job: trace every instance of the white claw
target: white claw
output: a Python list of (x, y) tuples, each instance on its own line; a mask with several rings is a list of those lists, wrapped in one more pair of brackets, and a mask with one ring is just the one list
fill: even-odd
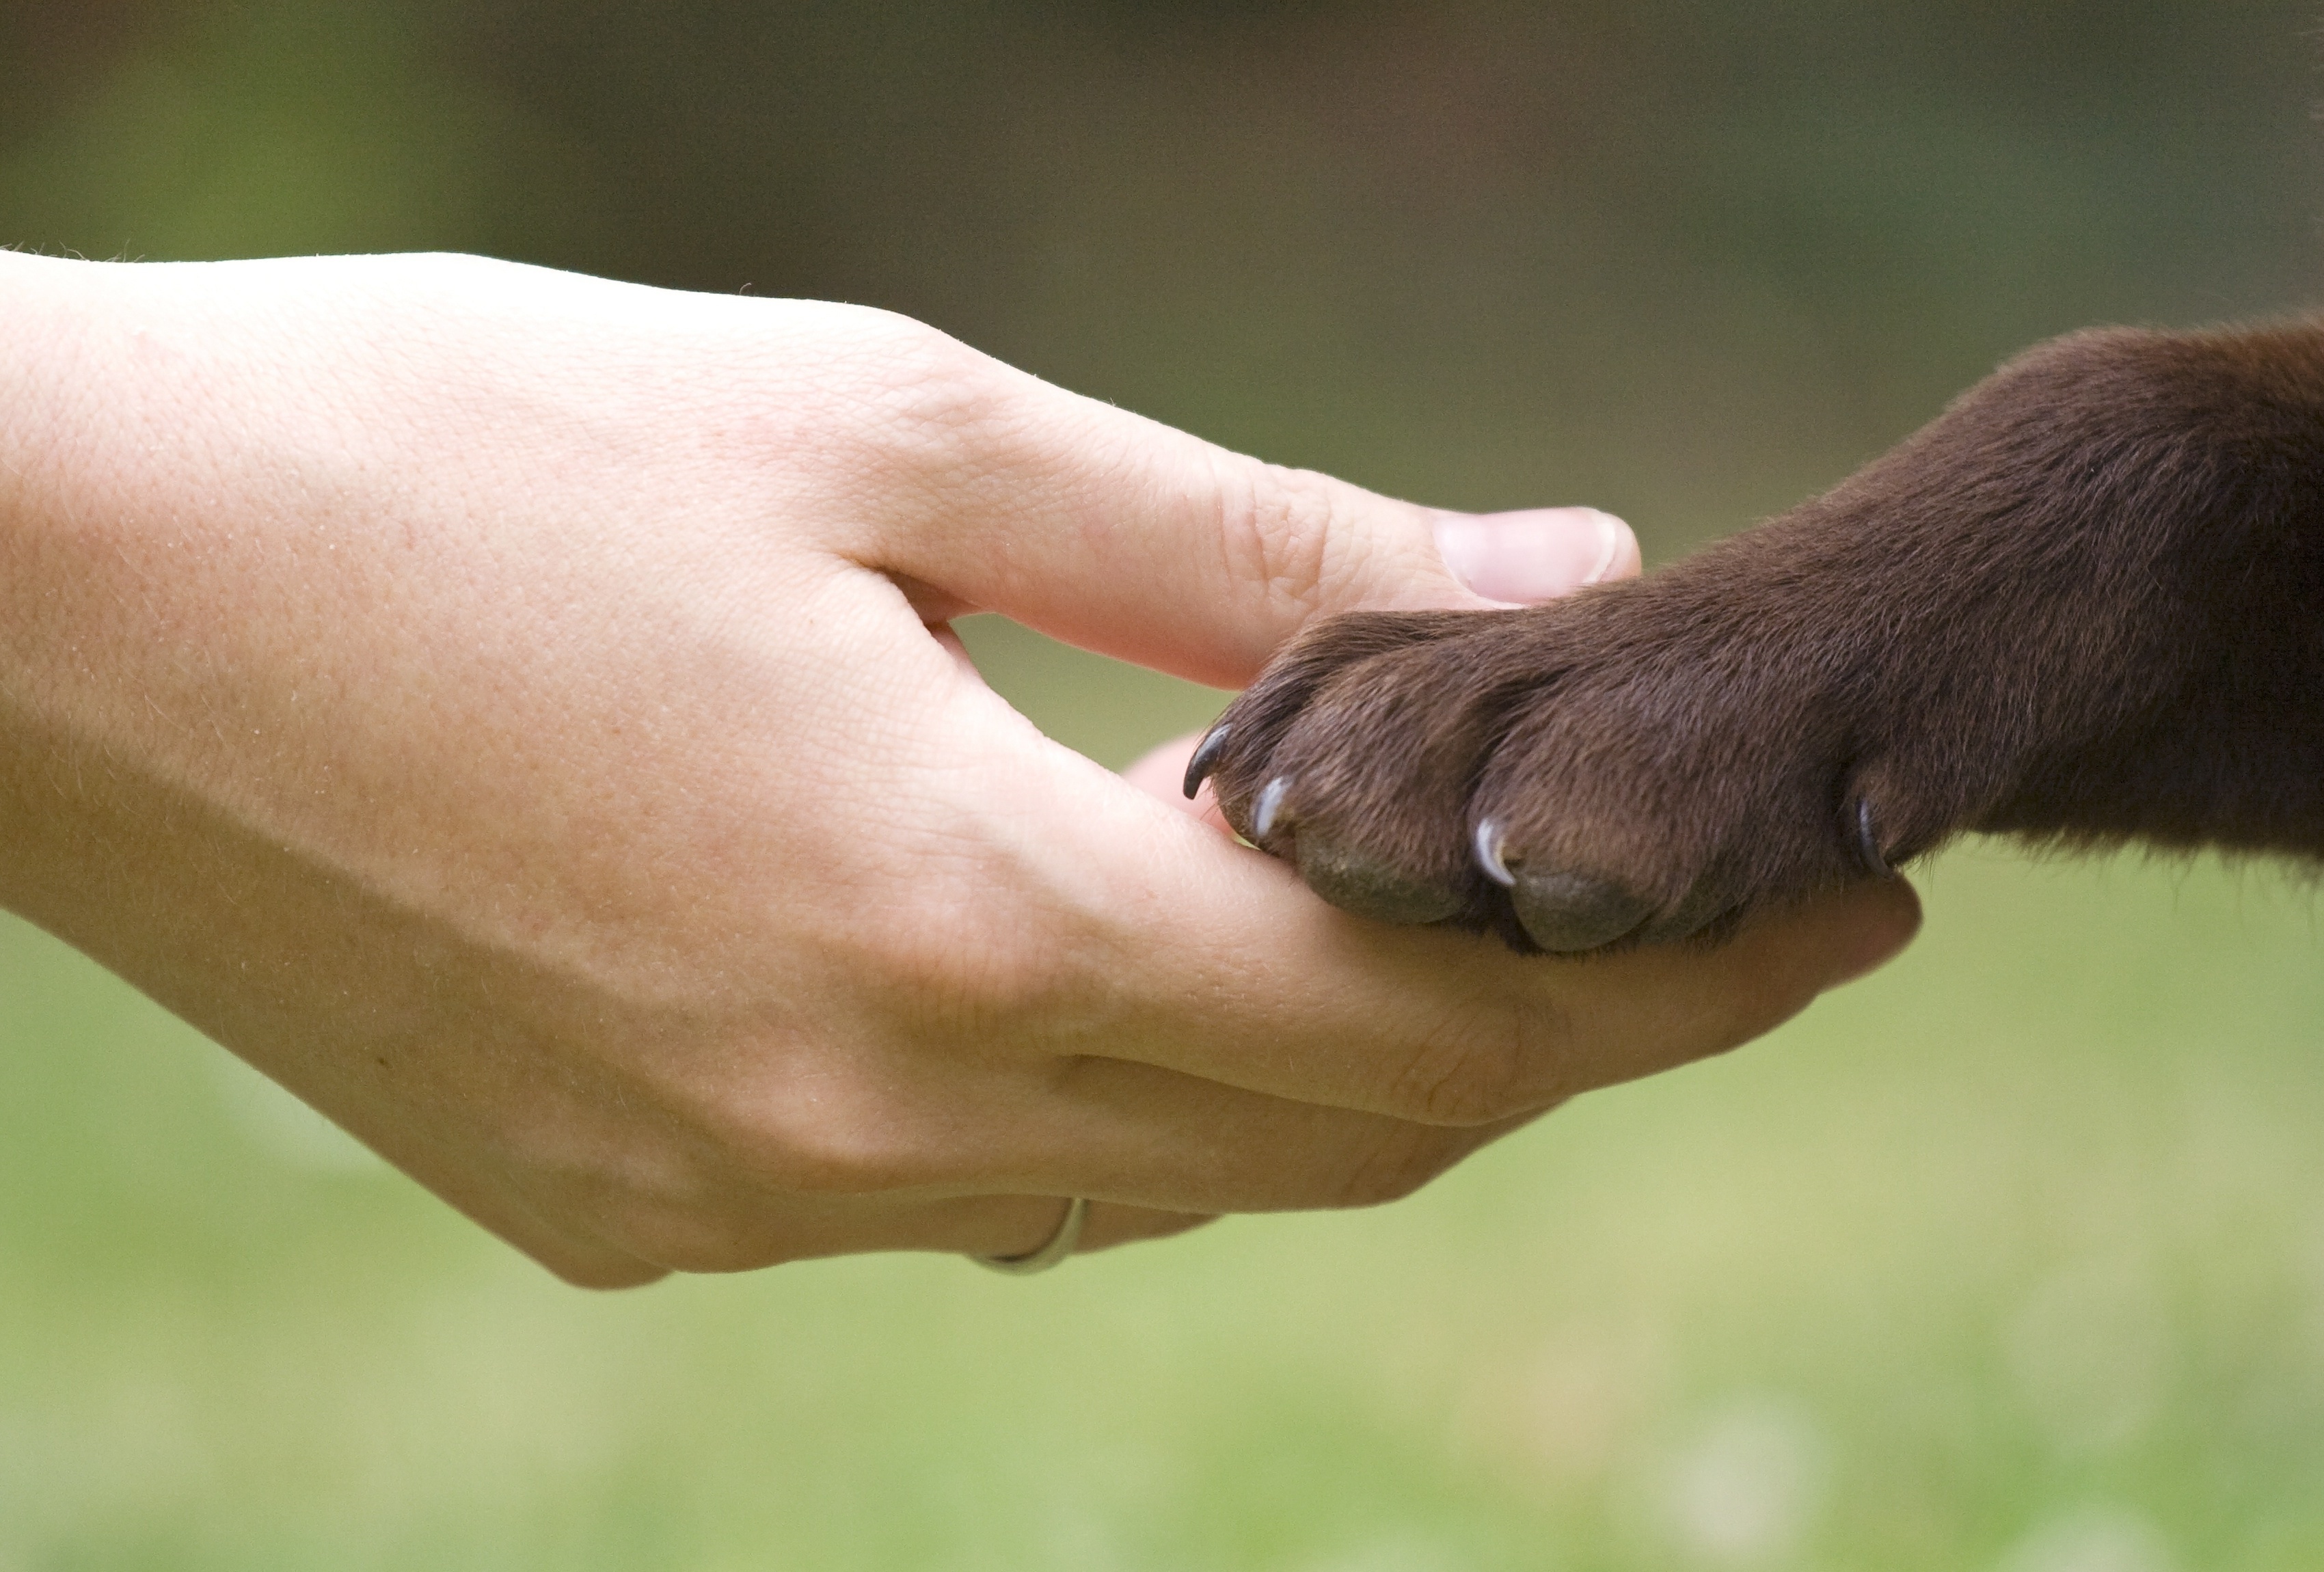
[(1254, 808), (1252, 825), (1255, 838), (1263, 841), (1270, 834), (1283, 800), (1290, 786), (1289, 777), (1278, 777), (1269, 781), (1262, 789)]
[(1868, 869), (1881, 878), (1893, 877), (1893, 871), (1880, 844), (1875, 822), (1873, 807), (1868, 798), (1859, 798), (1857, 804), (1857, 829), (1859, 852)]
[(1515, 878), (1503, 860), (1503, 839), (1500, 828), (1495, 820), (1488, 818), (1480, 821), (1476, 826), (1473, 840), (1473, 850), (1477, 863), (1487, 877), (1504, 887), (1514, 887)]

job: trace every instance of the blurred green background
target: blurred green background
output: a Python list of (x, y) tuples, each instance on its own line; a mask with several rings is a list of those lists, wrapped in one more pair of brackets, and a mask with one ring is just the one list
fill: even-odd
[[(1923, 870), (1929, 931), (1908, 957), (1740, 1056), (1588, 1100), (1388, 1211), (1246, 1220), (1021, 1283), (930, 1257), (844, 1261), (596, 1298), (558, 1287), (103, 973), (22, 925), (0, 925), (0, 1568), (1262, 1568), (1276, 1572), (1699, 1567), (2134, 1572), (2324, 1566), (2324, 947), (2310, 888), (2271, 870), (2030, 860), (1973, 845)], [(2032, 338), (2098, 320), (2183, 323), (2298, 308), (2317, 296), (2324, 51), (2311, 0), (1606, 0), (1546, 5), (1096, 0), (219, 3), (0, 0), (0, 242), (104, 258), (456, 247), (690, 288), (836, 297), (909, 311), (1030, 370), (1244, 449), (1450, 506), (1590, 501), (1628, 516), (1658, 558), (1827, 485)], [(1094, 660), (989, 621), (967, 632), (991, 680), (1053, 734), (1111, 764), (1211, 714), (1221, 695)]]

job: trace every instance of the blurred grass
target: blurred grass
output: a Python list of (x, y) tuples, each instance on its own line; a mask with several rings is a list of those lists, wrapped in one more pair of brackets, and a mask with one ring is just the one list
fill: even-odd
[[(1925, 872), (1930, 928), (1906, 958), (1739, 1056), (1586, 1100), (1388, 1212), (1248, 1220), (1016, 1283), (942, 1259), (853, 1260), (598, 1299), (563, 1290), (343, 1143), (187, 1030), (34, 933), (0, 923), (0, 1568), (557, 1567), (971, 1569), (1965, 1568), (2006, 1572), (2292, 1571), (2324, 1565), (2324, 955), (2312, 895), (2270, 872), (2116, 862), (2045, 866), (1972, 846)], [(2043, 334), (2097, 320), (2200, 321), (2312, 299), (2323, 157), (2309, 0), (2022, 6), (1979, 0), (1222, 1), (682, 1), (645, 13), (605, 0), (0, 1), (0, 243), (157, 258), (452, 245), (685, 287), (855, 299), (914, 313), (1032, 370), (1244, 449), (1451, 506), (1591, 501), (1629, 515), (1655, 556), (1790, 502), (1905, 431), (1996, 359)], [(1055, 736), (1111, 764), (1213, 714), (1221, 696), (975, 619), (963, 630), (987, 676)]]
[(1904, 960), (1738, 1056), (1581, 1102), (1392, 1210), (1236, 1221), (1172, 1246), (1092, 1258), (1035, 1283), (991, 1279), (948, 1258), (845, 1261), (595, 1298), (556, 1286), (392, 1174), (347, 1161), (194, 1034), (30, 930), (0, 929), (0, 1567), (1332, 1568), (1992, 1567), (2032, 1536), (2039, 1566), (2308, 1568), (2324, 1550), (2324, 1084), (2315, 1071), (2324, 953), (2310, 896), (2269, 874), (2115, 863), (2045, 867), (1972, 847), (1928, 869), (1929, 932)]

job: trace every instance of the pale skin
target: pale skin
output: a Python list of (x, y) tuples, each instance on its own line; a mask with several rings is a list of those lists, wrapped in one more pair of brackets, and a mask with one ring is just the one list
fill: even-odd
[(1637, 566), (1628, 531), (1584, 510), (1473, 519), (1265, 464), (1023, 375), (907, 319), (852, 307), (676, 294), (471, 259), (405, 257), (133, 267), (0, 254), (0, 902), (78, 946), (312, 1103), (447, 1201), (570, 1282), (603, 1287), (863, 1250), (1021, 1253), (1053, 1230), (1065, 1196), (1093, 1197), (1084, 1249), (1171, 1233), (1222, 1212), (1345, 1206), (1392, 1200), (1569, 1097), (1743, 1043), (1903, 947), (1918, 911), (1902, 883), (1871, 883), (1748, 929), (1726, 947), (1570, 961), (1512, 956), (1489, 939), (1371, 925), (1318, 902), (1288, 870), (1166, 799), (1185, 741), (1120, 778), (1047, 741), (982, 685), (945, 622), (971, 608), (998, 611), (1075, 644), (1223, 687), (1242, 685), (1306, 621), (1336, 610), (1528, 601)]

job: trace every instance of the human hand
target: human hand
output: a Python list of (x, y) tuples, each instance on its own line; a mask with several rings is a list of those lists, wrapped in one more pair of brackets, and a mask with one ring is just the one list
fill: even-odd
[[(1062, 1196), (1093, 1196), (1088, 1246), (1168, 1233), (1213, 1213), (1388, 1200), (1572, 1094), (1719, 1051), (1757, 1034), (1905, 942), (1916, 912), (1903, 885), (1866, 887), (1748, 930), (1724, 949), (1572, 962), (1513, 957), (1486, 940), (1370, 925), (1315, 901), (1291, 874), (1043, 738), (979, 682), (943, 621), (987, 607), (1084, 647), (1224, 686), (1243, 683), (1302, 622), (1334, 609), (1481, 604), (1438, 556), (1437, 513), (1240, 457), (1019, 373), (902, 318), (847, 307), (676, 294), (469, 259), (382, 258), (133, 267), (0, 255), (0, 901), (88, 951), (318, 1108), (451, 1203), (572, 1282), (605, 1286), (864, 1249), (1022, 1252), (1051, 1231)], [(1579, 512), (1508, 525), (1452, 519), (1445, 548), (1512, 600), (1635, 566), (1635, 547)], [(1530, 527), (1542, 567), (1530, 583), (1493, 577)]]

